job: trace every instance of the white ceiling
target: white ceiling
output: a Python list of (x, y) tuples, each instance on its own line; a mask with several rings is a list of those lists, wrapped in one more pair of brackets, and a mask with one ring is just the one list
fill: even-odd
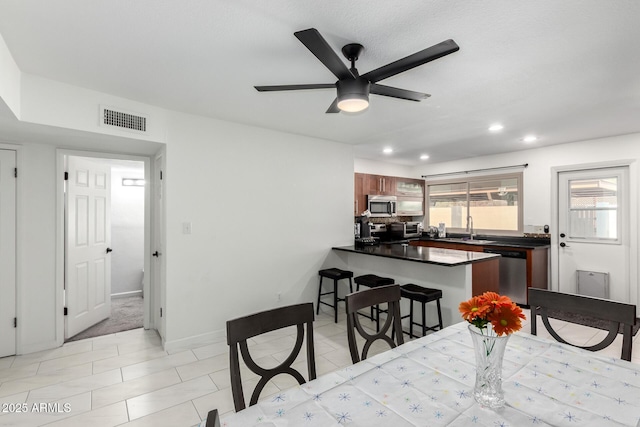
[[(432, 0), (428, 1), (346, 0), (119, 0), (99, 1), (73, 0), (2, 0), (0, 7), (0, 31), (21, 71), (162, 107), (353, 144), (358, 157), (411, 165), (421, 163), (417, 156), (426, 152), (436, 162), (640, 131), (640, 1), (575, 0)], [(432, 94), (431, 98), (419, 103), (372, 95), (369, 109), (359, 114), (324, 114), (336, 95), (333, 90), (258, 93), (252, 85), (332, 83), (337, 79), (293, 36), (294, 31), (315, 27), (338, 53), (343, 45), (354, 41), (366, 46), (357, 66), (361, 74), (450, 38), (460, 46), (460, 51), (380, 82), (384, 84)], [(496, 121), (505, 125), (503, 132), (491, 135), (486, 128)], [(521, 138), (530, 133), (540, 136), (535, 145), (522, 143)], [(396, 150), (388, 157), (380, 152), (388, 145)]]

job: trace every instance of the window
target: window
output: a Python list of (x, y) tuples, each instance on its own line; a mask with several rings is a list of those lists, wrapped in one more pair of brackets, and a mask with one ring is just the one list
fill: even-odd
[(576, 239), (599, 240), (618, 240), (618, 199), (619, 193), (617, 176), (601, 178), (569, 180), (569, 186), (570, 192), (569, 203), (570, 238)]
[(429, 225), (437, 225), (444, 222), (449, 231), (456, 232), (465, 232), (467, 225), (467, 217), (471, 216), (475, 233), (487, 234), (521, 234), (523, 229), (522, 220), (522, 173), (513, 174), (486, 176), (428, 183), (426, 192), (428, 207), (427, 220)]

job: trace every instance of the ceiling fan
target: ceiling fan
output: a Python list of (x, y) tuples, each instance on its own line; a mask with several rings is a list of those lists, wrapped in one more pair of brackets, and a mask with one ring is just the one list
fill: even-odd
[(307, 84), (264, 86), (254, 86), (258, 92), (337, 88), (337, 97), (325, 113), (356, 112), (366, 109), (369, 104), (369, 94), (374, 94), (418, 102), (429, 97), (428, 94), (377, 84), (377, 82), (450, 54), (459, 50), (459, 46), (451, 39), (445, 41), (361, 75), (354, 66), (364, 48), (361, 44), (354, 43), (345, 45), (342, 49), (342, 54), (352, 63), (349, 69), (344, 63), (315, 28), (294, 32), (294, 34), (339, 80), (333, 84)]

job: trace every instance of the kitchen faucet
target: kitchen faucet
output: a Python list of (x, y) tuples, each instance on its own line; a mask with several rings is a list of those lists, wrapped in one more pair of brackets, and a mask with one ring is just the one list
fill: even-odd
[(474, 236), (473, 221), (473, 219), (471, 215), (468, 215), (467, 220), (467, 224), (466, 231), (469, 232), (469, 240), (473, 240)]

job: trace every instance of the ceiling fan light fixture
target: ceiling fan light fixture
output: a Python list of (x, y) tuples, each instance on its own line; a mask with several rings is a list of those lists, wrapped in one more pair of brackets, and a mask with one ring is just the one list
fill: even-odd
[(350, 112), (357, 112), (365, 110), (369, 105), (369, 94), (370, 84), (366, 79), (360, 78), (350, 80), (341, 80), (336, 83), (337, 91), (337, 106), (341, 111)]
[(369, 104), (368, 100), (364, 99), (354, 98), (348, 98), (339, 101), (337, 105), (340, 110), (346, 112), (357, 112), (362, 111), (368, 108)]

